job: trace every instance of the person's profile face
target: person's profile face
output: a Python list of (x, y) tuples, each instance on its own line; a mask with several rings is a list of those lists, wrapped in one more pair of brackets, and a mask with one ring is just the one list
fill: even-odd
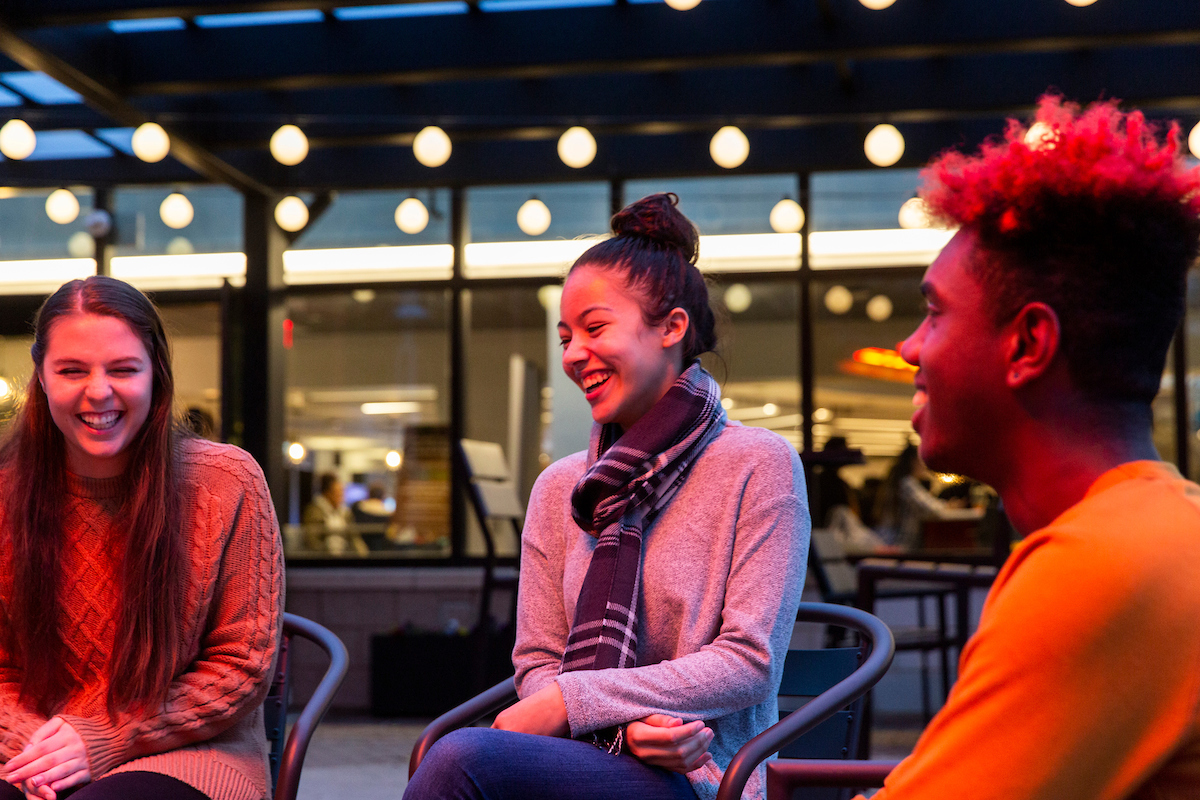
[(114, 477), (123, 473), (129, 457), (128, 447), (146, 422), (152, 404), (153, 388), (153, 370), (150, 356), (143, 342), (123, 320), (115, 317), (77, 312), (61, 318), (51, 326), (39, 379), (47, 397), (50, 415), (65, 439), (68, 470), (78, 475), (94, 478)]
[(560, 303), (561, 319), (558, 328), (563, 349), (562, 365), (565, 372), (584, 392), (596, 423), (616, 423), (627, 430), (662, 397), (678, 375), (680, 354), (668, 344), (664, 327), (645, 325), (640, 299), (627, 285), (623, 271), (584, 265), (573, 270), (565, 283)]
[(919, 368), (915, 378), (913, 426), (921, 438), (919, 455), (932, 470), (978, 475), (975, 466), (987, 448), (982, 446), (1001, 420), (996, 402), (1005, 394), (1006, 342), (994, 325), (985, 290), (969, 267), (979, 245), (975, 233), (965, 228), (956, 234), (926, 271), (921, 287), (926, 303), (926, 315), (915, 332), (902, 343), (900, 353), (905, 360)]

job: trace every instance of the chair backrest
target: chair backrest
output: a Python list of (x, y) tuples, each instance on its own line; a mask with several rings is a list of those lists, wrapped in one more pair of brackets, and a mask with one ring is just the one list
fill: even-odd
[[(284, 613), (283, 633), (276, 669), (264, 707), (266, 730), (270, 751), (270, 764), (275, 800), (295, 800), (304, 758), (312, 736), (346, 674), (348, 666), (348, 653), (343, 643), (331, 631), (312, 621), (294, 614)], [(296, 637), (308, 639), (322, 649), (330, 659), (324, 675), (285, 738), (290, 686), (290, 652), (292, 640)]]
[[(893, 636), (887, 626), (875, 617), (855, 608), (823, 603), (801, 603), (796, 620), (844, 627), (859, 632), (866, 658), (859, 660), (857, 647), (825, 660), (813, 676), (804, 675), (803, 657), (797, 657), (788, 687), (789, 692), (813, 698), (741, 748), (726, 771), (717, 795), (717, 800), (737, 800), (757, 765), (774, 753), (805, 736), (861, 698), (883, 675), (891, 663), (895, 648)], [(810, 752), (838, 749), (836, 757), (843, 758), (851, 753), (849, 731), (842, 731), (842, 725), (835, 723), (827, 744), (817, 742), (815, 737), (803, 746)], [(851, 711), (844, 724), (854, 727), (862, 715)], [(852, 657), (857, 666), (847, 675), (844, 671)], [(836, 682), (820, 686), (821, 677)]]
[[(867, 656), (867, 647), (855, 647), (789, 651), (785, 663), (783, 677), (779, 693), (779, 713), (782, 718), (803, 706), (855, 672)], [(780, 749), (779, 757), (834, 759), (851, 757), (856, 752), (861, 726), (863, 698), (859, 697), (808, 732)]]

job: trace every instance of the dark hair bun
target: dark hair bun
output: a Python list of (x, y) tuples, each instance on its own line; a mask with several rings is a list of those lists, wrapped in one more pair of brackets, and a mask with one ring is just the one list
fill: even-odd
[(639, 237), (679, 250), (688, 263), (695, 264), (698, 257), (699, 233), (695, 226), (678, 210), (678, 196), (673, 193), (660, 193), (648, 196), (626, 207), (612, 217), (611, 226), (614, 235)]

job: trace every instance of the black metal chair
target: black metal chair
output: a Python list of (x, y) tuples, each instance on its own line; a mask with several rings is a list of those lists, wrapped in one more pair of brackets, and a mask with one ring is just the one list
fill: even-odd
[[(269, 760), (274, 790), (273, 800), (296, 800), (303, 762), (312, 736), (346, 674), (348, 666), (348, 653), (340, 639), (325, 627), (298, 615), (285, 612), (282, 637), (275, 674), (264, 706), (264, 717), (268, 742), (270, 746)], [(296, 636), (312, 641), (329, 656), (329, 664), (324, 675), (285, 739), (288, 704), (290, 694), (289, 653), (291, 642)]]
[[(853, 755), (862, 715), (857, 708), (847, 708), (860, 699), (886, 672), (895, 650), (890, 631), (881, 621), (857, 609), (821, 603), (802, 603), (797, 616), (799, 620), (847, 627), (863, 635), (860, 647), (789, 652), (779, 699), (784, 710), (794, 706), (796, 697), (813, 698), (743, 748), (727, 771), (719, 798), (737, 798), (757, 763), (794, 741), (797, 755)], [(511, 677), (435, 719), (420, 735), (410, 755), (409, 772), (410, 778), (434, 743), (452, 730), (479, 722), (517, 700), (514, 682)]]

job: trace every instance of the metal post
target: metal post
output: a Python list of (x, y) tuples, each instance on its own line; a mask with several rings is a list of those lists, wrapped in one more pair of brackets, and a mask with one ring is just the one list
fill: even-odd
[(450, 513), (451, 550), (453, 557), (460, 558), (466, 555), (466, 518), (465, 495), (467, 484), (460, 443), (465, 434), (465, 374), (467, 367), (464, 341), (466, 318), (464, 305), (469, 301), (469, 293), (466, 288), (463, 272), (466, 245), (469, 241), (469, 224), (465, 188), (455, 187), (451, 194), (451, 237), (454, 250), (449, 319), (450, 334), (450, 399), (449, 442), (451, 458)]
[(283, 325), (286, 312), (283, 279), (283, 252), (287, 245), (285, 235), (273, 220), (273, 210), (276, 198), (247, 191), (244, 195), (244, 246), (247, 264), (246, 284), (241, 292), (240, 314), (241, 318), (240, 367), (236, 376), (240, 390), (232, 424), (240, 430), (241, 445), (259, 462), (267, 478), (279, 517), (285, 519), (287, 488), (283, 459), (285, 370), (283, 342)]
[(115, 240), (115, 219), (113, 215), (112, 190), (107, 187), (93, 187), (93, 212), (104, 211), (108, 216), (109, 220), (108, 229), (100, 235), (93, 234), (94, 250), (97, 267), (97, 275), (111, 276), (111, 267), (112, 245)]
[(1173, 367), (1175, 382), (1174, 398), (1176, 437), (1176, 464), (1181, 474), (1186, 477), (1190, 477), (1190, 443), (1192, 439), (1190, 422), (1187, 372), (1188, 368), (1187, 349), (1187, 312), (1185, 307), (1184, 316), (1175, 335), (1173, 354)]
[(803, 224), (801, 230), (802, 244), (799, 277), (800, 284), (799, 299), (799, 348), (801, 392), (801, 416), (803, 451), (810, 454), (814, 449), (813, 431), (814, 391), (813, 324), (811, 302), (811, 285), (812, 277), (809, 258), (811, 219), (810, 175), (802, 172), (798, 177), (799, 189), (799, 204), (803, 212)]

